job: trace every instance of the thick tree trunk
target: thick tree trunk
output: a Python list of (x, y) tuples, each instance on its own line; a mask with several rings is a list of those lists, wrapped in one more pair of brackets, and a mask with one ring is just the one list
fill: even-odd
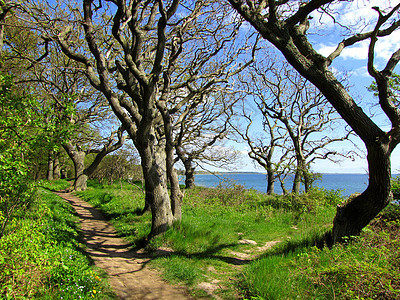
[(59, 158), (60, 153), (56, 153), (54, 159), (54, 179), (57, 180), (61, 178), (61, 170)]
[(297, 194), (299, 194), (300, 190), (301, 182), (301, 173), (299, 169), (300, 168), (297, 168), (294, 176), (292, 189), (292, 193)]
[(51, 152), (50, 152), (48, 156), (48, 163), (47, 180), (49, 180), (50, 181), (54, 179), (54, 167), (53, 156)]
[(191, 159), (187, 159), (184, 161), (185, 173), (185, 187), (186, 189), (190, 189), (194, 187), (195, 180), (194, 173), (195, 169), (193, 166), (192, 161)]
[(75, 173), (75, 177), (73, 186), (74, 190), (78, 191), (85, 190), (87, 187), (87, 182), (88, 176), (84, 173), (85, 169), (84, 161), (85, 159), (86, 153), (83, 151), (79, 150), (75, 150), (71, 143), (67, 143), (63, 145), (63, 146), (69, 156), (73, 162), (74, 166)]
[(150, 205), (152, 214), (152, 227), (149, 236), (150, 238), (156, 236), (165, 232), (173, 223), (173, 217), (170, 199), (167, 187), (167, 180), (166, 163), (165, 148), (161, 147), (157, 153), (154, 146), (148, 144), (148, 141), (144, 141), (144, 143), (139, 145), (138, 149), (141, 157), (141, 161), (146, 187), (146, 193), (150, 193), (149, 201), (151, 201)]
[(274, 172), (271, 170), (267, 170), (267, 189), (266, 193), (269, 195), (274, 194), (274, 190), (275, 176)]
[(87, 181), (88, 177), (84, 172), (85, 168), (84, 161), (86, 155), (84, 151), (79, 151), (74, 155), (73, 164), (74, 162), (75, 174), (75, 178), (73, 186), (75, 191), (79, 191), (86, 190), (87, 188)]
[(369, 168), (369, 184), (366, 190), (360, 195), (354, 197), (350, 197), (344, 204), (338, 205), (336, 215), (333, 222), (332, 236), (334, 243), (340, 241), (345, 237), (358, 235), (365, 226), (385, 207), (392, 201), (393, 197), (391, 190), (391, 173), (390, 152), (387, 145), (381, 144), (368, 147), (368, 156), (367, 156)]
[(141, 164), (145, 181), (146, 195), (146, 200), (148, 200), (151, 208), (152, 218), (152, 226), (149, 238), (156, 236), (165, 232), (173, 224), (173, 216), (170, 197), (168, 192), (167, 181), (167, 172), (166, 153), (165, 140), (157, 141), (151, 122), (143, 123), (143, 127), (140, 127), (134, 140), (137, 149), (141, 158)]

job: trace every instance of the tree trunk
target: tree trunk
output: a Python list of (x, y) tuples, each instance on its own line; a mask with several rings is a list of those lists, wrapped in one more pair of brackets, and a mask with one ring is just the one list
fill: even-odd
[(81, 151), (77, 151), (77, 152), (74, 156), (73, 163), (74, 161), (75, 174), (74, 189), (75, 191), (79, 191), (86, 190), (87, 188), (87, 181), (88, 177), (84, 172), (85, 168), (84, 164), (84, 160), (86, 155), (85, 152)]
[(301, 173), (299, 169), (300, 168), (297, 168), (294, 176), (292, 189), (292, 193), (297, 194), (299, 194), (300, 190), (301, 182)]
[(180, 221), (182, 218), (182, 204), (183, 196), (184, 196), (181, 190), (180, 189), (179, 183), (179, 179), (175, 168), (173, 166), (172, 169), (168, 171), (168, 176), (170, 181), (171, 189), (171, 206), (172, 212), (174, 219), (174, 221)]
[(167, 138), (165, 153), (166, 151), (166, 165), (167, 177), (170, 183), (171, 189), (171, 207), (173, 216), (175, 221), (180, 221), (182, 217), (182, 208), (181, 210), (182, 204), (183, 194), (180, 189), (178, 175), (174, 166), (174, 147), (172, 143), (172, 131), (171, 134), (166, 133), (166, 140)]
[(86, 154), (84, 151), (80, 150), (75, 150), (71, 143), (65, 143), (63, 146), (69, 156), (73, 162), (74, 166), (75, 173), (75, 177), (74, 184), (73, 183), (74, 190), (78, 191), (85, 190), (87, 187), (87, 182), (88, 176), (84, 173), (85, 169), (84, 161), (85, 159)]
[(195, 168), (192, 165), (192, 159), (189, 158), (184, 161), (185, 173), (185, 187), (186, 189), (190, 189), (194, 187), (195, 178), (194, 175)]
[(369, 184), (366, 190), (361, 195), (350, 197), (343, 205), (338, 205), (336, 215), (333, 222), (333, 227), (332, 231), (333, 243), (340, 241), (345, 237), (358, 235), (365, 226), (385, 207), (392, 201), (393, 197), (391, 190), (391, 172), (390, 153), (388, 145), (382, 144), (367, 147), (368, 153), (367, 157), (369, 168)]
[(267, 189), (266, 193), (269, 195), (274, 194), (274, 187), (275, 179), (275, 175), (273, 171), (274, 170), (269, 169), (268, 171), (267, 169)]
[(55, 154), (54, 161), (54, 179), (57, 180), (61, 178), (61, 174), (60, 165), (59, 157), (60, 153), (59, 152)]
[(60, 178), (62, 179), (66, 179), (68, 175), (67, 173), (67, 169), (65, 168), (61, 168), (60, 172), (61, 174)]
[(53, 156), (51, 151), (48, 156), (48, 165), (47, 180), (51, 181), (52, 180), (54, 179), (54, 169)]
[(305, 191), (306, 193), (310, 191), (311, 187), (311, 180), (310, 178), (311, 174), (307, 171), (309, 170), (304, 170), (303, 173), (303, 180)]
[(150, 193), (151, 197), (148, 197), (151, 202), (150, 204), (152, 215), (152, 227), (149, 236), (150, 238), (165, 232), (172, 224), (173, 220), (170, 198), (168, 193), (167, 184), (165, 149), (160, 149), (157, 153), (152, 145), (147, 145), (143, 148), (138, 148), (141, 157), (144, 179), (145, 177), (146, 188), (146, 192)]
[(165, 232), (173, 223), (173, 216), (170, 198), (167, 187), (166, 152), (165, 144), (164, 144), (156, 139), (152, 125), (145, 124), (136, 135), (135, 145), (141, 158), (141, 163), (145, 182), (146, 194), (146, 198), (150, 203), (152, 215), (152, 226), (149, 238), (156, 236)]

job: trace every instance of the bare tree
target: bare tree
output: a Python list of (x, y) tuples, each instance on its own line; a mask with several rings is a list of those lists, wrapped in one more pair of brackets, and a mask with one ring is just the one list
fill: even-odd
[(276, 158), (277, 153), (276, 149), (283, 145), (287, 132), (280, 127), (278, 119), (271, 120), (269, 117), (262, 119), (262, 133), (255, 137), (252, 133), (252, 129), (254, 122), (254, 118), (251, 113), (248, 113), (248, 105), (247, 108), (244, 99), (242, 109), (242, 114), (240, 119), (240, 123), (247, 122), (246, 128), (236, 124), (231, 124), (237, 134), (243, 140), (248, 144), (249, 148), (248, 155), (252, 159), (259, 165), (265, 169), (267, 173), (267, 188), (266, 192), (269, 196), (274, 193), (274, 188), (276, 179), (280, 180), (283, 193), (286, 195), (287, 191), (284, 185), (284, 180), (291, 163), (287, 157), (289, 152), (288, 150), (281, 152), (280, 158)]
[[(271, 119), (267, 123), (268, 125), (278, 119), (280, 126), (274, 122), (274, 127), (268, 126), (269, 132), (276, 130), (276, 135), (285, 137), (280, 145), (274, 139), (274, 145), (280, 147), (285, 154), (280, 158), (295, 162), (295, 167), (288, 171), (294, 171), (292, 193), (299, 193), (301, 180), (303, 181), (306, 193), (311, 187), (312, 181), (310, 168), (312, 163), (317, 160), (326, 159), (336, 161), (341, 157), (349, 157), (352, 153), (344, 153), (334, 150), (329, 150), (328, 146), (333, 143), (348, 140), (351, 133), (348, 129), (340, 130), (342, 120), (325, 98), (315, 87), (284, 63), (281, 65), (275, 64), (269, 67), (269, 72), (266, 72), (267, 67), (262, 63), (258, 65), (254, 64), (251, 68), (250, 81), (244, 82), (247, 87), (247, 91), (252, 97), (264, 120)], [(279, 161), (280, 166), (283, 161)]]
[[(31, 77), (24, 82), (36, 83), (36, 93), (40, 93), (44, 97), (43, 105), (48, 106), (47, 112), (48, 118), (57, 119), (53, 122), (58, 125), (54, 137), (54, 144), (59, 144), (64, 148), (74, 165), (75, 171), (74, 190), (85, 190), (87, 186), (87, 179), (95, 170), (103, 158), (110, 153), (122, 147), (126, 137), (122, 135), (124, 130), (121, 126), (118, 130), (109, 129), (115, 121), (107, 103), (102, 94), (91, 87), (79, 64), (62, 54), (57, 53), (57, 49), (47, 47), (49, 53), (38, 62), (34, 62), (30, 68)], [(58, 150), (49, 149), (48, 179), (53, 180), (54, 168), (57, 164), (55, 155)], [(85, 158), (87, 154), (96, 154), (95, 159), (89, 166), (85, 167)]]
[(230, 118), (234, 115), (233, 111), (233, 107), (237, 101), (232, 97), (227, 97), (229, 91), (225, 90), (220, 94), (207, 95), (205, 100), (195, 107), (188, 105), (176, 121), (175, 145), (177, 156), (176, 161), (181, 160), (185, 169), (185, 185), (187, 189), (194, 187), (194, 173), (197, 164), (204, 164), (219, 167), (224, 167), (235, 164), (237, 157), (237, 152), (232, 149), (223, 146), (223, 140), (230, 134), (229, 123)]
[[(235, 42), (238, 27), (228, 18), (227, 9), (213, 1), (183, 1), (181, 6), (179, 0), (169, 1), (126, 2), (121, 0), (96, 2), (89, 0), (84, 0), (82, 10), (65, 1), (62, 11), (56, 5), (53, 14), (65, 14), (56, 18), (49, 17), (49, 13), (42, 13), (41, 4), (35, 3), (34, 12), (35, 22), (41, 26), (45, 36), (56, 41), (67, 56), (85, 66), (85, 72), (92, 86), (103, 93), (113, 111), (123, 125), (132, 140), (140, 155), (148, 198), (151, 202), (152, 224), (151, 236), (164, 232), (173, 221), (181, 217), (181, 202), (182, 196), (173, 167), (174, 160), (173, 129), (172, 116), (180, 111), (185, 104), (196, 99), (214, 85), (223, 84), (231, 74), (244, 67), (238, 65), (246, 49), (237, 49)], [(167, 189), (167, 176), (171, 183), (171, 198)]]
[[(270, 42), (283, 54), (285, 58), (299, 73), (316, 86), (365, 144), (367, 151), (367, 156), (369, 172), (369, 184), (366, 190), (360, 195), (339, 206), (334, 221), (332, 234), (334, 243), (345, 236), (357, 235), (393, 198), (391, 190), (391, 172), (390, 155), (399, 142), (400, 134), (400, 111), (390, 100), (389, 78), (400, 58), (400, 49), (393, 53), (386, 65), (380, 72), (375, 66), (375, 48), (378, 37), (388, 36), (398, 29), (400, 24), (396, 14), (400, 7), (400, 3), (384, 12), (377, 7), (373, 8), (377, 15), (377, 20), (374, 28), (369, 31), (361, 31), (355, 34), (349, 30), (348, 36), (338, 43), (337, 47), (327, 58), (316, 51), (308, 37), (310, 26), (310, 14), (324, 12), (333, 19), (338, 12), (333, 0), (300, 2), (294, 1), (255, 1), (229, 0), (234, 9), (260, 33), (262, 37)], [(330, 67), (334, 59), (338, 57), (346, 47), (366, 40), (370, 40), (368, 55), (368, 71), (377, 83), (379, 94), (379, 103), (380, 107), (392, 124), (390, 131), (383, 131), (363, 110), (335, 76)]]

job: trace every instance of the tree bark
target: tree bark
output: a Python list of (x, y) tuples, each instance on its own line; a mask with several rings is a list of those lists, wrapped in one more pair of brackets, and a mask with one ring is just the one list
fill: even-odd
[(173, 223), (173, 217), (170, 199), (167, 187), (166, 156), (165, 148), (161, 145), (156, 146), (152, 145), (154, 143), (155, 139), (154, 135), (147, 136), (143, 134), (138, 134), (136, 146), (139, 152), (146, 186), (146, 193), (150, 193), (148, 200), (152, 202), (150, 204), (152, 215), (152, 227), (148, 238), (151, 238), (165, 232)]
[(393, 195), (391, 191), (391, 167), (390, 158), (391, 152), (387, 144), (381, 143), (367, 147), (368, 153), (367, 157), (369, 168), (369, 184), (366, 190), (361, 194), (357, 196), (349, 198), (344, 204), (338, 205), (337, 209), (337, 213), (334, 219), (332, 233), (334, 243), (340, 241), (345, 237), (358, 235), (365, 226), (385, 207), (393, 200)]
[(267, 169), (267, 189), (266, 193), (269, 195), (274, 194), (274, 187), (275, 179), (275, 175), (272, 169)]
[(185, 188), (188, 189), (192, 189), (194, 186), (195, 180), (194, 173), (195, 169), (193, 166), (192, 161), (189, 157), (188, 159), (184, 160), (185, 174)]
[(301, 182), (301, 173), (299, 169), (300, 168), (297, 168), (295, 173), (294, 176), (292, 188), (292, 193), (297, 194), (299, 194), (300, 190)]
[(55, 180), (59, 180), (61, 177), (61, 170), (59, 157), (60, 153), (58, 151), (55, 155), (54, 160), (54, 178)]
[(48, 167), (47, 176), (47, 180), (52, 181), (54, 178), (54, 165), (52, 152), (50, 152), (48, 156)]

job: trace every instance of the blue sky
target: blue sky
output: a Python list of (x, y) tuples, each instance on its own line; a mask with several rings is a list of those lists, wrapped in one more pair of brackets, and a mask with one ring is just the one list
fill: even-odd
[[(371, 30), (376, 22), (378, 14), (372, 7), (377, 5), (382, 10), (386, 7), (397, 4), (398, 1), (382, 0), (371, 0), (373, 1), (359, 0), (361, 1), (342, 2), (337, 4), (335, 8), (339, 12), (335, 17), (336, 25), (333, 21), (333, 18), (316, 14), (314, 14), (311, 21), (310, 36), (310, 40), (313, 44), (315, 49), (320, 53), (327, 56), (334, 50), (339, 42), (344, 38), (361, 31), (367, 31)], [(384, 115), (377, 109), (372, 107), (370, 103), (376, 103), (373, 94), (367, 91), (367, 87), (373, 82), (367, 71), (367, 55), (369, 40), (358, 43), (350, 48), (345, 48), (339, 57), (334, 60), (332, 67), (335, 71), (341, 73), (345, 72), (350, 74), (349, 80), (351, 87), (351, 94), (364, 110), (367, 114), (374, 114), (373, 119), (382, 129), (386, 130), (390, 129), (390, 125)], [(354, 161), (349, 160), (345, 160), (338, 164), (327, 161), (320, 161), (312, 167), (314, 171), (322, 173), (367, 173), (367, 162), (365, 158), (359, 158)], [(375, 54), (375, 64), (377, 69), (380, 70), (384, 67), (387, 61), (400, 44), (400, 29), (387, 37), (378, 39)], [(235, 148), (242, 152), (242, 162), (237, 165), (237, 171), (258, 171), (262, 172), (262, 169), (255, 167), (251, 160), (247, 155), (247, 146), (244, 144), (234, 144)], [(392, 173), (400, 173), (400, 145), (394, 151), (392, 155)], [(363, 143), (357, 138), (353, 139), (361, 149), (364, 149)], [(339, 148), (347, 147), (352, 149), (353, 145), (339, 144)], [(318, 31), (312, 32), (316, 27)], [(339, 22), (343, 27), (338, 26)], [(400, 72), (397, 67), (397, 73)]]

